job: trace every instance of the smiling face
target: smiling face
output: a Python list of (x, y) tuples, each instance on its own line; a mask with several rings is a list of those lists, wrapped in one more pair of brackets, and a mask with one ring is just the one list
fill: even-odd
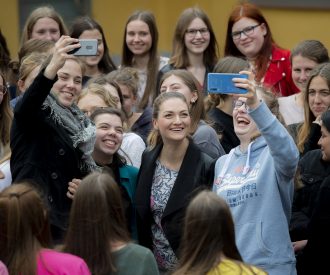
[(97, 39), (98, 41), (97, 55), (93, 56), (80, 57), (86, 64), (87, 66), (92, 67), (98, 66), (98, 65), (102, 58), (104, 54), (104, 45), (102, 35), (98, 29), (95, 29), (91, 30), (86, 30), (80, 34), (79, 39)]
[(121, 145), (123, 138), (123, 124), (121, 118), (114, 114), (104, 113), (106, 114), (100, 114), (95, 117), (94, 121), (96, 128), (96, 139), (93, 153), (93, 157), (96, 162), (100, 164), (108, 164), (112, 162), (113, 155), (118, 151)]
[(257, 127), (255, 123), (251, 117), (249, 115), (247, 111), (247, 107), (245, 103), (247, 98), (239, 97), (237, 101), (235, 102), (235, 106), (233, 112), (233, 118), (234, 130), (237, 136), (240, 140), (240, 141), (245, 140), (250, 140), (254, 136), (257, 131)]
[(58, 23), (53, 19), (48, 17), (44, 17), (37, 20), (32, 29), (31, 35), (30, 39), (34, 38), (42, 40), (48, 40), (56, 42), (60, 37), (60, 29)]
[(52, 91), (57, 95), (59, 103), (66, 107), (70, 107), (74, 103), (78, 96), (81, 92), (82, 86), (82, 72), (81, 67), (79, 63), (73, 59), (67, 59), (63, 67), (58, 71), (57, 76), (58, 74), (58, 79), (53, 86)]
[(130, 22), (129, 22), (126, 27), (126, 42), (127, 46), (131, 52), (135, 55), (138, 55), (143, 56), (149, 53), (150, 48), (151, 50), (152, 44), (152, 37), (150, 32), (149, 27), (146, 23), (140, 20), (134, 20)]
[(191, 21), (186, 31), (184, 41), (187, 51), (192, 54), (202, 54), (206, 50), (209, 45), (210, 41), (210, 33), (207, 27), (207, 26), (203, 20), (199, 18), (196, 18)]
[(178, 92), (184, 95), (189, 105), (197, 100), (198, 96), (198, 95), (197, 91), (192, 92), (189, 88), (184, 82), (181, 78), (175, 75), (171, 75), (163, 81), (161, 85), (160, 92), (162, 93), (171, 91)]
[[(241, 33), (240, 39), (233, 39), (233, 41), (239, 51), (245, 56), (249, 59), (253, 59), (257, 56), (261, 49), (264, 43), (264, 37), (267, 33), (266, 25), (262, 24), (253, 29), (253, 32), (247, 36), (245, 33)], [(238, 32), (250, 27), (258, 25), (260, 23), (248, 17), (244, 17), (239, 20), (233, 24), (232, 33)]]
[(318, 144), (321, 148), (322, 154), (322, 159), (329, 162), (330, 160), (330, 134), (329, 132), (324, 125), (321, 124), (321, 135), (322, 133), (320, 140), (319, 138)]
[(311, 81), (308, 88), (308, 101), (309, 107), (315, 117), (319, 116), (320, 115), (328, 109), (330, 105), (330, 93), (329, 88), (325, 79), (320, 76), (315, 76)]
[(182, 141), (188, 136), (191, 121), (190, 118), (188, 107), (186, 102), (179, 98), (170, 98), (161, 103), (159, 107), (159, 111), (157, 119), (153, 119), (153, 125), (155, 129), (159, 130), (161, 136), (164, 143), (171, 142), (175, 142)]
[(303, 91), (306, 87), (307, 81), (310, 73), (314, 68), (317, 64), (316, 62), (300, 55), (295, 55), (297, 56), (292, 57), (292, 78), (294, 82), (294, 84), (298, 87), (300, 91)]

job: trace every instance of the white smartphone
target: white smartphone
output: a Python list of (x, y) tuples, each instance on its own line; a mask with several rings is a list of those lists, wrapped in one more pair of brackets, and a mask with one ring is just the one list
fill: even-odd
[(98, 42), (97, 39), (79, 39), (79, 44), (82, 46), (79, 48), (77, 48), (67, 53), (77, 56), (95, 56), (97, 53)]

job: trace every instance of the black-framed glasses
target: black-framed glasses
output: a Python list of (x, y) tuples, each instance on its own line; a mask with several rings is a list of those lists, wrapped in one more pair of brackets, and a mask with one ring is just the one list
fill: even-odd
[(7, 90), (7, 86), (3, 85), (0, 85), (0, 94), (5, 95), (6, 94), (8, 89)]
[(196, 36), (198, 32), (203, 36), (205, 36), (209, 34), (209, 29), (207, 28), (202, 28), (200, 29), (188, 29), (186, 30), (186, 34), (190, 37), (194, 37)]
[(249, 26), (240, 31), (232, 32), (231, 37), (232, 35), (233, 40), (238, 40), (242, 37), (241, 36), (243, 32), (246, 36), (249, 36), (253, 34), (254, 33), (254, 29), (259, 26), (261, 25), (261, 23), (253, 26)]
[(240, 100), (236, 100), (234, 103), (234, 109), (238, 109), (243, 106), (244, 106), (245, 110), (248, 111), (248, 107), (245, 101)]

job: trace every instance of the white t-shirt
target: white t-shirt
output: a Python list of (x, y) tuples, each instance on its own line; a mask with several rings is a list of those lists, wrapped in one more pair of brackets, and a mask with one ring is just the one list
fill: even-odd
[(304, 121), (304, 108), (300, 106), (297, 105), (296, 100), (296, 94), (285, 97), (279, 97), (278, 100), (279, 106), (279, 110), (287, 126), (288, 125), (293, 124), (300, 123)]

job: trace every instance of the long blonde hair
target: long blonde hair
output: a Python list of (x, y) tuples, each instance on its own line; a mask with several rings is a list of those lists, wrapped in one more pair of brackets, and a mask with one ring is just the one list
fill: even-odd
[(304, 100), (304, 120), (303, 124), (299, 127), (298, 131), (297, 140), (297, 146), (301, 154), (304, 150), (304, 146), (307, 140), (310, 133), (311, 126), (313, 122), (316, 118), (311, 110), (309, 106), (309, 95), (308, 91), (312, 80), (316, 77), (319, 76), (323, 78), (326, 82), (329, 89), (330, 87), (330, 63), (327, 62), (319, 65), (313, 69), (313, 70), (310, 74), (305, 90), (302, 91)]

